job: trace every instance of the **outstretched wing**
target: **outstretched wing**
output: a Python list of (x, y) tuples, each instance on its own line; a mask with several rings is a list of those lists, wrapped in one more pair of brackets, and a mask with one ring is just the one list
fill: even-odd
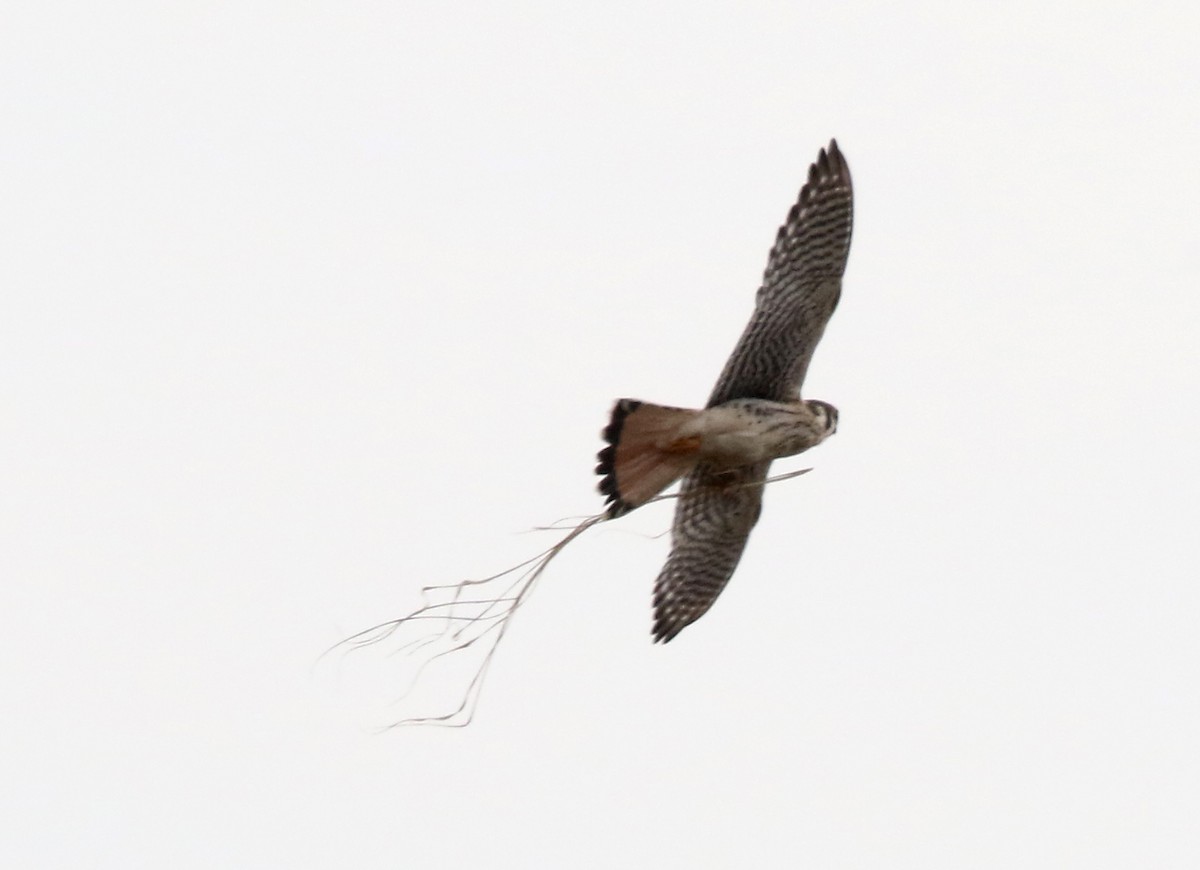
[(672, 551), (654, 586), (654, 618), (653, 635), (655, 642), (668, 642), (707, 611), (723, 589), (737, 566), (751, 531), (761, 512), (763, 483), (770, 463), (765, 462), (721, 473), (703, 463), (684, 479), (672, 529)]
[[(815, 348), (837, 304), (850, 243), (852, 223), (852, 190), (849, 169), (833, 140), (827, 150), (822, 150), (772, 247), (753, 315), (708, 400), (709, 407), (736, 398), (761, 398), (784, 402), (796, 398)], [(723, 471), (701, 464), (683, 480), (673, 525), (671, 553), (654, 586), (654, 641), (667, 642), (709, 609), (735, 570), (761, 512), (762, 492), (770, 462)]]
[(796, 398), (814, 351), (837, 304), (850, 245), (853, 209), (850, 171), (834, 140), (810, 167), (808, 178), (778, 235), (771, 250), (753, 315), (720, 376), (709, 400), (709, 407), (736, 398), (759, 398), (785, 402)]

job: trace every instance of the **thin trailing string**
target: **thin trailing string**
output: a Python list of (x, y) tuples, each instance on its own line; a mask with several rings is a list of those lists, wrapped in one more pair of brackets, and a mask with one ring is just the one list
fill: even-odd
[[(464, 727), (472, 721), (482, 686), (496, 651), (516, 612), (529, 597), (538, 580), (550, 563), (563, 549), (589, 529), (610, 518), (604, 513), (585, 517), (571, 525), (572, 518), (536, 529), (540, 531), (567, 531), (566, 535), (553, 545), (527, 560), (486, 578), (464, 580), (454, 584), (430, 585), (422, 589), (423, 605), (410, 615), (378, 624), (347, 637), (322, 653), (318, 661), (336, 650), (348, 655), (375, 647), (418, 623), (437, 622), (442, 624), (399, 644), (384, 655), (414, 660), (411, 676), (390, 703), (396, 707), (411, 695), (429, 666), (446, 657), (487, 643), (482, 658), (455, 708), (441, 715), (405, 717), (381, 727), (381, 732), (408, 725), (439, 725), (445, 727)], [(764, 481), (737, 485), (744, 487), (759, 487), (797, 477), (813, 470), (805, 468), (768, 478)], [(488, 594), (485, 589), (504, 578), (513, 578), (499, 595)], [(646, 504), (678, 498), (680, 494), (676, 492), (653, 497)], [(432, 600), (436, 596), (448, 596), (447, 600)]]

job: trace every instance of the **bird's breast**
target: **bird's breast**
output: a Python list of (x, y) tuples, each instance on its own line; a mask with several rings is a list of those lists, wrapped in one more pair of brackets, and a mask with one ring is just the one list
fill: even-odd
[(813, 412), (804, 403), (785, 403), (756, 399), (738, 399), (707, 409), (690, 424), (700, 439), (700, 454), (711, 462), (732, 467), (751, 464), (800, 453), (821, 441)]

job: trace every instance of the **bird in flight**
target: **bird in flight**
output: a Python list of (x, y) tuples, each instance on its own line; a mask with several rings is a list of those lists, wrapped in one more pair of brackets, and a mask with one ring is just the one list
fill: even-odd
[[(813, 448), (837, 430), (838, 410), (824, 401), (801, 399), (800, 391), (814, 351), (837, 304), (851, 239), (853, 202), (850, 172), (835, 140), (819, 154), (771, 249), (753, 314), (703, 409), (683, 409), (629, 399), (617, 400), (603, 436), (607, 444), (598, 455), (599, 488), (606, 498), (605, 511), (573, 525), (561, 541), (526, 562), (485, 579), (425, 587), (426, 603), (414, 613), (359, 632), (330, 648), (363, 649), (386, 643), (382, 662), (406, 665), (405, 688), (386, 708), (407, 701), (426, 667), (451, 654), (471, 650), (481, 655), (457, 707), (442, 715), (422, 715), (393, 719), (385, 727), (414, 724), (466, 725), (471, 721), (481, 686), (494, 653), (511, 620), (550, 561), (586, 529), (660, 498), (679, 498), (672, 527), (672, 550), (654, 586), (653, 640), (666, 643), (708, 610), (733, 574), (760, 513), (765, 484), (803, 471), (767, 478), (772, 461)], [(683, 481), (677, 494), (660, 494), (681, 477)]]
[(808, 178), (772, 246), (752, 317), (721, 374), (704, 410), (682, 409), (628, 399), (617, 400), (604, 435), (607, 444), (598, 455), (599, 490), (607, 497), (607, 518), (616, 518), (643, 504), (682, 477), (672, 532), (672, 550), (654, 586), (654, 640), (667, 643), (710, 608), (733, 574), (761, 512), (762, 491), (771, 461), (813, 448), (837, 430), (837, 408), (823, 401), (802, 399), (799, 394), (812, 356), (839, 299), (851, 239), (853, 203), (850, 170), (834, 140), (810, 167)]

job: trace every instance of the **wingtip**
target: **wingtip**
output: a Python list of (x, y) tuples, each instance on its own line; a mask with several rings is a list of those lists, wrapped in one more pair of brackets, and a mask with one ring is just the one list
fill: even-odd
[(655, 644), (664, 644), (668, 643), (678, 635), (683, 626), (669, 626), (660, 622), (655, 624), (652, 630), (652, 642)]
[[(842, 176), (847, 175), (847, 164), (835, 138), (831, 138), (828, 145), (820, 150), (818, 157), (810, 170), (819, 168), (819, 174), (826, 176)], [(810, 182), (813, 177), (810, 173)]]
[(836, 138), (831, 138), (827, 151), (827, 155), (828, 162), (831, 168), (831, 174), (838, 176), (843, 179), (848, 183), (850, 182), (850, 176), (847, 162), (838, 145)]
[(686, 628), (708, 609), (704, 608), (698, 613), (690, 613), (676, 605), (669, 604), (661, 595), (660, 590), (656, 589), (653, 610), (653, 620), (651, 632), (653, 644), (665, 644), (671, 642)]

